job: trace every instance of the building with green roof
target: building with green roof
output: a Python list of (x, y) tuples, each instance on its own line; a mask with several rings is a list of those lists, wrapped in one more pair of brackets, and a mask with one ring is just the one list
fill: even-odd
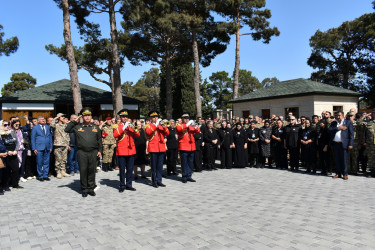
[[(61, 80), (38, 86), (34, 88), (18, 92), (5, 97), (0, 97), (0, 103), (2, 108), (1, 119), (8, 119), (12, 116), (16, 115), (21, 116), (36, 117), (40, 116), (49, 117), (53, 117), (58, 113), (63, 113), (67, 115), (74, 114), (73, 95), (72, 97), (71, 81), (67, 79), (63, 79)], [(83, 107), (91, 107), (93, 110), (93, 115), (103, 119), (109, 116), (113, 116), (112, 93), (104, 90), (80, 83), (82, 103)], [(139, 118), (139, 105), (141, 101), (131, 98), (123, 96), (124, 109), (125, 108), (129, 109), (129, 115), (133, 118)]]
[(288, 112), (292, 112), (296, 116), (305, 116), (310, 117), (315, 114), (319, 115), (324, 111), (329, 111), (333, 113), (339, 111), (348, 112), (350, 108), (358, 108), (358, 100), (361, 94), (354, 91), (341, 88), (306, 79), (301, 78), (292, 80), (283, 81), (253, 92), (246, 94), (235, 99), (230, 100), (233, 106), (233, 116), (238, 117), (247, 117), (250, 115), (261, 116), (268, 119), (273, 114), (278, 116), (282, 115), (287, 116)]

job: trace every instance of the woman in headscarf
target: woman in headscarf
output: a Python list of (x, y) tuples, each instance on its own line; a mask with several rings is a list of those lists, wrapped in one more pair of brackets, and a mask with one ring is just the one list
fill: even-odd
[(262, 168), (265, 167), (265, 162), (267, 157), (268, 163), (268, 167), (271, 168), (271, 144), (272, 128), (270, 127), (270, 123), (267, 119), (264, 123), (264, 125), (261, 129), (260, 127), (259, 135), (261, 148), (261, 166)]
[(221, 167), (222, 169), (226, 168), (228, 169), (232, 168), (233, 161), (232, 160), (232, 149), (234, 145), (233, 140), (233, 136), (232, 131), (231, 129), (227, 127), (227, 125), (226, 121), (223, 121), (221, 127), (218, 131), (220, 139), (220, 147)]
[(311, 168), (315, 174), (316, 172), (316, 163), (315, 165), (316, 159), (316, 130), (312, 129), (311, 125), (311, 121), (307, 118), (305, 121), (305, 126), (301, 131), (300, 135), (301, 149), (301, 161), (305, 163), (307, 168), (306, 172), (311, 172)]
[[(9, 129), (10, 122), (6, 121), (0, 121), (0, 136), (3, 142), (6, 149), (7, 155), (5, 159), (5, 168), (3, 169), (2, 182), (2, 188), (6, 191), (10, 191), (9, 184), (11, 184), (13, 188), (23, 188), (18, 184), (19, 180), (19, 163), (18, 159), (17, 154), (19, 147), (19, 142), (17, 138), (17, 135), (15, 131)], [(12, 122), (15, 123), (16, 119)]]
[(239, 121), (236, 125), (235, 129), (232, 131), (233, 135), (234, 149), (234, 156), (233, 154), (234, 162), (234, 167), (241, 168), (242, 168), (246, 167), (247, 163), (247, 156), (246, 152), (247, 146), (247, 135), (243, 128), (242, 129), (242, 125)]
[(257, 168), (260, 167), (260, 163), (259, 146), (259, 128), (256, 128), (255, 126), (256, 122), (255, 121), (251, 121), (251, 124), (248, 130), (247, 129), (248, 147), (248, 157), (250, 165), (250, 169), (252, 167), (254, 167), (254, 163), (256, 163), (255, 167)]

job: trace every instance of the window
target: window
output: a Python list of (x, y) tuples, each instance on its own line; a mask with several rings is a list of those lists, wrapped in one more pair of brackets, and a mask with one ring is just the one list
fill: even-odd
[(262, 109), (262, 118), (265, 119), (269, 119), (270, 117), (270, 109)]
[(343, 111), (343, 106), (333, 106), (333, 114), (334, 114), (341, 111), (342, 113)]
[(250, 114), (250, 111), (242, 111), (242, 117), (244, 118), (248, 118)]
[(297, 107), (292, 107), (288, 108), (285, 108), (285, 119), (289, 118), (288, 117), (288, 113), (292, 112), (293, 113), (293, 117), (294, 115), (297, 119), (299, 116), (299, 108)]

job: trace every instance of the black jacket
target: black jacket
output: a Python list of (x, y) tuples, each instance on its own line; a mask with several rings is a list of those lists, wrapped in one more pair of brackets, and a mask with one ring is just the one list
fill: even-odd
[(169, 134), (170, 135), (166, 136), (167, 141), (166, 144), (168, 149), (177, 149), (178, 147), (178, 140), (177, 133), (175, 128), (169, 128)]

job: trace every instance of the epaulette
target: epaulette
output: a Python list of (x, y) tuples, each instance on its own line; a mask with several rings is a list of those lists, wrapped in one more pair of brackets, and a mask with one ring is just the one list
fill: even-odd
[(112, 129), (117, 129), (118, 128), (118, 124), (113, 124), (112, 127)]
[(144, 126), (144, 130), (145, 129), (151, 126), (148, 124)]
[(177, 124), (176, 126), (183, 126), (181, 124)]

